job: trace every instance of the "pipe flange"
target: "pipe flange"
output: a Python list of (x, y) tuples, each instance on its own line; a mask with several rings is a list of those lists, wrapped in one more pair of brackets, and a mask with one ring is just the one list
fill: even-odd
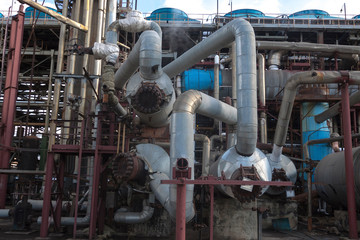
[[(282, 168), (279, 169), (275, 168), (274, 167), (272, 174), (272, 181), (290, 181), (286, 174), (286, 171)], [(284, 192), (286, 187), (284, 186), (270, 186), (268, 190), (270, 192), (273, 194), (280, 194)]]
[[(248, 185), (250, 186), (244, 185), (232, 185), (231, 188), (233, 194), (235, 198), (236, 198), (241, 202), (249, 202), (255, 200), (256, 197), (260, 196), (262, 188), (261, 186), (257, 185)], [(245, 167), (241, 165), (239, 166), (241, 167), (234, 171), (231, 177), (232, 180), (246, 180), (259, 181), (261, 180), (259, 175), (256, 169), (253, 164), (251, 167)]]
[(143, 161), (137, 156), (135, 152), (130, 152), (128, 153), (121, 153), (116, 156), (113, 161), (112, 164), (113, 173), (117, 180), (122, 181), (138, 180), (145, 176), (145, 172), (144, 165)]
[(145, 83), (143, 82), (140, 87), (132, 98), (132, 104), (134, 108), (140, 112), (149, 114), (153, 113), (158, 112), (165, 101), (166, 96), (156, 83), (148, 82)]

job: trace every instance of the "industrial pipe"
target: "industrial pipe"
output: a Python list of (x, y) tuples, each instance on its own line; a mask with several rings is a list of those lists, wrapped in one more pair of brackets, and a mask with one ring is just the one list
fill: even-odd
[[(341, 106), (341, 102), (338, 102), (328, 109), (321, 113), (315, 116), (315, 121), (318, 123), (320, 123), (330, 118), (334, 117), (339, 114), (339, 110)], [(357, 92), (352, 95), (351, 95), (349, 100), (350, 102), (350, 106), (354, 106), (356, 104), (360, 102), (360, 91), (357, 91)]]
[(118, 209), (115, 213), (114, 217), (114, 221), (118, 223), (131, 224), (136, 224), (143, 223), (151, 219), (153, 215), (154, 211), (154, 208), (149, 206), (149, 203), (154, 203), (155, 199), (153, 194), (149, 194), (149, 200), (143, 200), (143, 208), (141, 212), (131, 212), (123, 211), (122, 209)]
[(11, 210), (9, 209), (0, 209), (0, 218), (10, 218), (11, 214)]
[[(237, 123), (236, 108), (224, 103), (198, 91), (190, 90), (180, 95), (174, 104), (173, 109), (173, 113), (171, 118), (170, 129), (171, 140), (170, 155), (171, 164), (170, 167), (171, 175), (170, 179), (175, 178), (172, 174), (172, 168), (175, 167), (178, 159), (183, 158), (187, 159), (189, 168), (191, 168), (191, 179), (194, 179), (194, 114), (196, 113), (222, 121), (233, 125)], [(186, 185), (186, 222), (190, 221), (193, 217), (195, 213), (193, 205), (193, 193), (194, 185)], [(176, 207), (177, 197), (176, 193), (177, 185), (170, 185), (170, 205), (175, 209)], [(173, 214), (172, 217), (176, 217)]]
[(219, 99), (219, 84), (220, 86), (219, 79), (219, 70), (220, 60), (219, 55), (215, 55), (214, 60), (214, 97), (215, 99)]
[(178, 58), (163, 68), (164, 72), (171, 78), (190, 67), (202, 59), (207, 57), (215, 51), (230, 43), (235, 40), (236, 48), (237, 96), (238, 119), (237, 130), (237, 135), (238, 139), (236, 149), (238, 153), (245, 156), (249, 156), (255, 151), (257, 139), (257, 108), (256, 75), (256, 63), (255, 40), (255, 35), (252, 27), (249, 22), (243, 19), (235, 19), (205, 39), (183, 54)]
[(279, 68), (281, 65), (281, 58), (285, 51), (281, 50), (277, 51), (273, 50), (271, 51), (270, 51), (268, 59), (269, 70), (279, 70)]
[(202, 176), (207, 176), (209, 175), (210, 161), (210, 140), (206, 135), (200, 134), (195, 134), (194, 136), (194, 140), (196, 141), (200, 141), (203, 143), (202, 154)]
[(63, 15), (56, 12), (43, 6), (42, 5), (31, 0), (19, 0), (19, 2), (27, 4), (38, 10), (47, 14), (68, 25), (78, 29), (84, 32), (87, 32), (88, 30), (88, 26), (85, 26), (73, 20), (66, 17), (66, 15)]
[(310, 52), (308, 51), (315, 52), (330, 53), (334, 54), (336, 53), (343, 54), (360, 54), (360, 46), (341, 45), (333, 44), (321, 44), (302, 42), (287, 42), (267, 41), (257, 41), (256, 44), (256, 48), (259, 50), (280, 50), (306, 52)]
[(263, 55), (261, 54), (257, 54), (258, 70), (258, 75), (257, 73), (258, 79), (258, 87), (259, 97), (260, 115), (260, 120), (259, 118), (260, 124), (260, 142), (266, 144), (267, 142), (267, 122), (265, 108), (266, 104), (266, 100), (265, 79), (265, 60)]

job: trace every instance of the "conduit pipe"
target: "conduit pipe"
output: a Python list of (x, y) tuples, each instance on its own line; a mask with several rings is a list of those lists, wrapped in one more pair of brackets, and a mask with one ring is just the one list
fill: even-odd
[(265, 60), (263, 55), (261, 54), (257, 54), (258, 70), (258, 75), (257, 73), (258, 79), (258, 86), (259, 96), (260, 114), (260, 142), (263, 143), (267, 143), (267, 124), (265, 108), (266, 104), (266, 99), (265, 78)]
[[(318, 123), (320, 123), (330, 118), (334, 117), (339, 114), (339, 110), (341, 106), (341, 101), (335, 104), (331, 107), (323, 112), (315, 116), (315, 121)], [(357, 91), (357, 92), (350, 96), (349, 100), (350, 102), (350, 106), (354, 106), (356, 104), (360, 102), (360, 91)]]
[(163, 68), (164, 72), (171, 78), (182, 72), (204, 58), (235, 40), (236, 45), (236, 49), (237, 99), (238, 118), (237, 133), (238, 138), (236, 148), (238, 153), (245, 156), (249, 156), (255, 151), (257, 139), (257, 108), (256, 75), (256, 63), (255, 40), (255, 35), (252, 27), (249, 22), (243, 19), (235, 19), (205, 39), (183, 54), (178, 58)]
[[(222, 121), (228, 124), (232, 124), (233, 125), (237, 123), (237, 112), (236, 108), (213, 98), (201, 92), (194, 90), (190, 90), (180, 95), (180, 96), (174, 103), (170, 126), (171, 143), (170, 152), (170, 179), (173, 179), (172, 170), (176, 165), (177, 160), (180, 158), (184, 158), (188, 160), (188, 165), (191, 170), (191, 179), (194, 179), (194, 114), (196, 113)], [(193, 203), (193, 193), (194, 185), (186, 185), (186, 211), (185, 213), (187, 222), (193, 218), (195, 214)], [(177, 185), (170, 185), (170, 205), (172, 209), (176, 209), (177, 193)], [(175, 219), (175, 211), (169, 214)]]
[(8, 218), (12, 215), (9, 214), (11, 214), (11, 210), (9, 209), (0, 209), (0, 218)]
[(202, 152), (202, 176), (207, 176), (209, 175), (210, 163), (210, 140), (206, 135), (200, 134), (195, 134), (194, 136), (194, 140), (196, 141), (200, 141), (203, 143)]

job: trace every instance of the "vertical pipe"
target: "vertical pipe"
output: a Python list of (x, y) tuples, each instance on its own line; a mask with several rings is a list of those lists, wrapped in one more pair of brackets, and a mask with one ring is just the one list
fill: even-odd
[(215, 55), (214, 62), (214, 98), (218, 100), (219, 100), (219, 84), (220, 86), (219, 79), (219, 61), (220, 63), (219, 55)]
[(232, 71), (232, 95), (233, 105), (236, 109), (237, 105), (237, 92), (236, 75), (236, 45), (234, 41), (231, 46), (231, 53), (232, 59), (231, 63)]
[(186, 184), (177, 184), (177, 193), (176, 212), (176, 240), (185, 240), (186, 238), (186, 206)]
[(209, 226), (210, 230), (210, 240), (213, 240), (213, 219), (214, 205), (213, 207), (214, 203), (214, 185), (209, 185), (210, 197), (210, 222)]
[(346, 180), (347, 200), (349, 224), (349, 239), (358, 239), (356, 211), (355, 192), (353, 160), (352, 149), (351, 128), (350, 109), (349, 96), (348, 83), (344, 83), (341, 89), (342, 107), (342, 113), (343, 113), (342, 117), (344, 129), (345, 160)]
[(61, 157), (59, 165), (57, 180), (58, 184), (58, 196), (57, 200), (56, 205), (54, 216), (55, 221), (54, 222), (56, 223), (55, 228), (59, 230), (60, 230), (61, 224), (61, 217), (62, 205), (62, 201), (64, 186), (64, 181), (65, 165), (65, 161)]
[[(115, 21), (116, 21), (117, 4), (117, 0), (108, 0), (108, 5), (107, 20), (107, 24), (106, 28), (108, 28), (109, 25)], [(106, 39), (108, 43), (110, 43), (117, 44), (117, 40), (118, 40), (116, 31), (107, 31), (106, 34)]]
[[(98, 0), (98, 7), (97, 26), (95, 42), (102, 42), (103, 31), (104, 9), (104, 0)], [(99, 95), (99, 78), (95, 78), (92, 83), (97, 93), (93, 92), (92, 93), (92, 100), (91, 111), (95, 111), (96, 103), (98, 101), (97, 96), (98, 93)], [(94, 71), (94, 75), (100, 76), (101, 74), (101, 60), (95, 60)]]
[(260, 142), (263, 143), (267, 143), (267, 124), (265, 108), (266, 104), (266, 99), (265, 78), (265, 60), (263, 55), (261, 54), (257, 54), (258, 66), (258, 87), (259, 95), (260, 115)]
[[(85, 111), (86, 107), (87, 99), (86, 100), (87, 86), (87, 80), (88, 79), (84, 78), (81, 81), (81, 88), (80, 95), (82, 100), (80, 105), (79, 112), (79, 119), (82, 119), (81, 114), (86, 115)], [(92, 21), (93, 4), (94, 1), (86, 0), (84, 3), (84, 8), (83, 13), (85, 17), (84, 24), (85, 26), (89, 26)], [(89, 27), (85, 37), (84, 47), (88, 48), (90, 46), (90, 42), (92, 33), (93, 32), (91, 27)], [(83, 57), (83, 68), (87, 69), (89, 56), (90, 55), (86, 54)]]
[(49, 151), (47, 160), (46, 169), (47, 176), (45, 180), (44, 199), (43, 203), (44, 203), (42, 211), (42, 220), (40, 230), (40, 237), (42, 238), (46, 238), (48, 234), (49, 218), (50, 210), (51, 198), (51, 194), (52, 176), (54, 165), (54, 153)]
[[(57, 120), (59, 109), (60, 94), (61, 88), (61, 79), (57, 78), (56, 80), (55, 78), (54, 91), (54, 100), (52, 106), (52, 111), (50, 127), (50, 129), (49, 150), (51, 150), (53, 144), (55, 144), (55, 139), (56, 125), (55, 120)], [(59, 37), (58, 52), (57, 60), (56, 73), (61, 75), (63, 68), (64, 52), (65, 44), (66, 28), (66, 24), (62, 23), (61, 24), (60, 33)], [(62, 15), (67, 17), (68, 4), (68, 0), (64, 0), (63, 3)]]
[[(0, 131), (0, 142), (2, 149), (0, 152), (0, 168), (8, 168), (10, 156), (10, 149), (12, 142), (14, 130), (14, 120), (16, 109), (16, 105), (18, 82), (18, 77), (20, 69), (21, 59), (21, 49), (23, 37), (24, 25), (24, 14), (23, 10), (24, 6), (21, 4), (17, 16), (13, 17), (12, 21), (10, 41), (9, 45), (8, 62), (4, 94), (3, 106), (1, 123), (2, 131)], [(6, 175), (0, 175), (0, 208), (5, 208), (8, 176)]]
[(54, 51), (52, 48), (51, 53), (51, 58), (50, 69), (48, 85), (48, 96), (46, 109), (45, 126), (45, 134), (48, 134), (49, 130), (48, 128), (49, 126), (49, 122), (50, 108), (50, 104), (52, 93), (52, 80), (54, 68)]
[(310, 160), (309, 167), (310, 168), (307, 173), (307, 179), (308, 197), (308, 231), (311, 232), (312, 230), (312, 176), (311, 171), (312, 171), (310, 163), (312, 162)]

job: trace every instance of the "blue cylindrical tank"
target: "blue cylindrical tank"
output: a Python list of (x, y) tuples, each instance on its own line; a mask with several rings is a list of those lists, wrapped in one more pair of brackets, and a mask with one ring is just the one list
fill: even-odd
[(262, 18), (266, 17), (264, 13), (258, 10), (252, 9), (239, 9), (237, 10), (233, 10), (233, 11), (228, 13), (223, 16), (226, 17), (231, 17), (235, 18), (239, 17), (244, 18)]
[(4, 16), (1, 12), (0, 14), (0, 18), (3, 18)]
[[(314, 116), (321, 113), (329, 108), (329, 103), (324, 103), (306, 102), (302, 104), (301, 112), (302, 122), (302, 140), (303, 144), (310, 140), (329, 138), (330, 136), (330, 130), (328, 126), (326, 121), (319, 123), (315, 122)], [(327, 155), (331, 153), (332, 149), (328, 143), (323, 144), (309, 145), (309, 152), (311, 160), (319, 161)]]
[(150, 16), (149, 16), (144, 19), (155, 21), (196, 21), (197, 23), (197, 20), (189, 18), (187, 14), (183, 11), (179, 9), (173, 8), (159, 8), (152, 12)]
[[(214, 73), (213, 69), (190, 69), (182, 73), (182, 90), (183, 92), (191, 89), (198, 90), (213, 90), (214, 88)], [(219, 81), (220, 87), (222, 84), (222, 79), (221, 70), (219, 73)]]
[(329, 16), (331, 15), (327, 12), (322, 10), (315, 9), (311, 9), (309, 10), (304, 10), (297, 12), (294, 13), (288, 16), (291, 19), (297, 18), (302, 19), (302, 18), (309, 19), (338, 19), (337, 17)]

